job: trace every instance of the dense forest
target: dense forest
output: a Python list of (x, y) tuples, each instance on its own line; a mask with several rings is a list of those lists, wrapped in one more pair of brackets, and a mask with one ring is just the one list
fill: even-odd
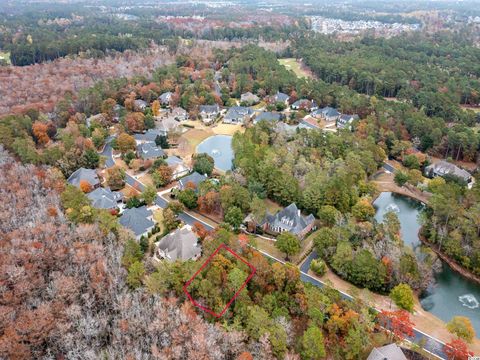
[(351, 42), (338, 42), (331, 38), (318, 36), (314, 37), (302, 37), (297, 41), (296, 50), (298, 54), (319, 78), (330, 83), (338, 83), (365, 94), (386, 97), (395, 97), (400, 100), (408, 100), (415, 106), (423, 109), (427, 115), (441, 117), (448, 121), (465, 121), (466, 115), (458, 108), (457, 104), (477, 105), (480, 101), (480, 83), (478, 79), (480, 75), (480, 51), (477, 47), (471, 46), (469, 41), (460, 34), (437, 34), (431, 37), (419, 34), (384, 39), (364, 38)]

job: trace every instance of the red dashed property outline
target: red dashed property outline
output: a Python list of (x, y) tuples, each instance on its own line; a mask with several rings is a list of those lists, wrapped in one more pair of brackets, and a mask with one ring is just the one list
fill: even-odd
[[(185, 293), (192, 303), (197, 307), (201, 309), (215, 317), (220, 318), (228, 309), (232, 303), (238, 296), (255, 274), (256, 270), (253, 266), (232, 250), (224, 244), (221, 244), (209, 257), (206, 261), (194, 275), (184, 284), (183, 289)], [(196, 276), (210, 263), (213, 258), (222, 248), (229, 252), (234, 256), (247, 265), (251, 270), (250, 274), (242, 285), (237, 291), (232, 298), (226, 305), (223, 309), (219, 314), (216, 313), (210, 309), (196, 302), (188, 291), (187, 288), (193, 281)]]

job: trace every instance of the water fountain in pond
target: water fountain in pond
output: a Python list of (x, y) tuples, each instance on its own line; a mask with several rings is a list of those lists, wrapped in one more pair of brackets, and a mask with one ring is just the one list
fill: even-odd
[(221, 154), (220, 150), (216, 149), (212, 149), (211, 152), (211, 156), (214, 157), (219, 157)]
[(458, 297), (459, 301), (463, 304), (462, 305), (470, 309), (475, 309), (479, 307), (480, 305), (479, 301), (477, 300), (473, 294), (466, 294)]
[(399, 206), (393, 203), (390, 204), (385, 207), (385, 210), (388, 212), (392, 212), (399, 213), (400, 211), (399, 207), (397, 207)]

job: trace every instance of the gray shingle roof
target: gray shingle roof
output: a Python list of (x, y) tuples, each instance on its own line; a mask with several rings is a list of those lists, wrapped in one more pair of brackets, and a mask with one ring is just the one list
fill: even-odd
[(279, 121), (280, 119), (280, 115), (279, 113), (267, 112), (262, 112), (258, 114), (254, 120), (254, 123), (256, 123), (263, 120), (268, 121), (274, 122), (275, 121)]
[(218, 103), (213, 105), (200, 105), (199, 107), (199, 111), (200, 113), (211, 114), (215, 114), (219, 112), (220, 110)]
[(393, 343), (379, 348), (374, 348), (366, 360), (407, 360), (406, 356), (405, 356), (400, 347)]
[(448, 162), (443, 160), (441, 160), (434, 164), (432, 164), (426, 167), (425, 170), (427, 174), (432, 173), (432, 175), (436, 175), (440, 176), (451, 175), (458, 177), (468, 182), (472, 176), (469, 172), (460, 168), (454, 164)]
[(183, 164), (183, 160), (176, 156), (170, 156), (165, 159), (167, 165), (171, 166), (176, 165)]
[(252, 103), (256, 103), (260, 101), (260, 98), (256, 95), (250, 92), (246, 92), (248, 93), (241, 94), (241, 101)]
[(162, 94), (161, 94), (159, 98), (159, 101), (163, 104), (169, 104), (170, 100), (171, 100), (172, 92), (166, 92)]
[(137, 145), (137, 149), (138, 155), (144, 159), (154, 159), (165, 156), (165, 152), (153, 142), (147, 142), (145, 143)]
[(106, 209), (114, 209), (118, 207), (118, 202), (123, 198), (123, 194), (120, 192), (113, 192), (108, 188), (104, 188), (100, 187), (87, 194), (87, 197), (91, 200), (92, 204), (95, 208)]
[(129, 229), (137, 236), (143, 235), (147, 232), (154, 226), (154, 222), (148, 218), (152, 216), (152, 212), (146, 208), (146, 206), (141, 207), (137, 208), (126, 209), (123, 213), (118, 222), (123, 226)]
[(182, 190), (186, 188), (187, 183), (193, 183), (198, 189), (198, 185), (207, 179), (207, 176), (199, 174), (198, 172), (193, 172), (193, 173), (187, 176), (186, 176), (179, 180), (179, 186)]
[(79, 187), (82, 180), (87, 181), (93, 187), (95, 187), (100, 184), (100, 181), (98, 176), (95, 170), (92, 169), (80, 168), (70, 175), (70, 176), (67, 180), (67, 182), (74, 186)]
[[(294, 202), (288, 206), (274, 215), (268, 214), (262, 223), (267, 223), (271, 229), (280, 229), (283, 231), (287, 231), (295, 235), (299, 235), (305, 228), (315, 221), (315, 217), (311, 214), (307, 216), (303, 216), (298, 208)], [(276, 230), (274, 231), (281, 232)]]
[(180, 260), (188, 260), (196, 257), (201, 254), (201, 248), (198, 243), (198, 239), (194, 232), (192, 231), (190, 226), (185, 226), (180, 229), (178, 229), (165, 236), (157, 243), (157, 247), (159, 255), (171, 261)]
[(316, 114), (326, 117), (336, 117), (341, 115), (335, 108), (327, 106), (321, 109), (315, 111), (315, 115)]
[(141, 134), (134, 134), (134, 136), (135, 140), (142, 141), (147, 141), (154, 142), (157, 136), (160, 135), (164, 135), (164, 133), (159, 129), (148, 129), (145, 133)]
[(284, 102), (288, 100), (290, 98), (289, 95), (286, 94), (281, 92), (277, 92), (274, 96), (274, 101), (277, 102)]
[(253, 114), (253, 110), (252, 109), (248, 107), (239, 106), (235, 106), (230, 108), (229, 108), (224, 118), (225, 120), (230, 121), (235, 121), (242, 120), (242, 121), (247, 117), (251, 116)]

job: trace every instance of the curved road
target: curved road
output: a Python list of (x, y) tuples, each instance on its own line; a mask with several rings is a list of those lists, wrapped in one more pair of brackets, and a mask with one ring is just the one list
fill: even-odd
[[(428, 335), (414, 328), (414, 336), (408, 340), (418, 344), (422, 341), (426, 344), (422, 347), (431, 354), (441, 359), (447, 359), (446, 355), (443, 350), (444, 343), (439, 340)], [(327, 286), (326, 284), (308, 275), (311, 261), (317, 257), (316, 251), (313, 251), (300, 267), (301, 276), (301, 280), (312, 284), (321, 288)], [(112, 136), (107, 138), (105, 148), (99, 153), (106, 158), (105, 166), (108, 168), (114, 166), (115, 164), (113, 157), (113, 150), (110, 144), (114, 137)], [(189, 214), (182, 212), (178, 216), (182, 221), (190, 225), (199, 222), (208, 230), (213, 230), (214, 228), (201, 220), (196, 218)], [(144, 190), (145, 185), (130, 175), (126, 173), (126, 183), (142, 191)], [(162, 208), (166, 208), (168, 203), (165, 199), (158, 195), (155, 200), (155, 204)], [(274, 257), (258, 249), (256, 250), (260, 252), (265, 256), (273, 260), (283, 263), (283, 261)], [(344, 299), (354, 301), (354, 298), (347, 294), (339, 291)], [(389, 164), (384, 164), (384, 167), (388, 170), (394, 172), (394, 170)]]
[[(408, 339), (410, 342), (418, 344), (424, 343), (423, 348), (425, 350), (431, 354), (441, 359), (448, 359), (443, 349), (445, 344), (441, 341), (424, 333), (419, 330), (414, 328), (414, 336)], [(327, 286), (326, 284), (314, 278), (307, 274), (309, 270), (311, 261), (318, 257), (316, 251), (312, 251), (305, 261), (300, 267), (301, 275), (301, 279), (306, 282), (312, 283), (316, 286), (321, 287)], [(354, 298), (347, 294), (340, 291), (342, 298), (348, 300), (354, 300)], [(379, 309), (374, 308), (375, 311), (379, 312)]]
[[(115, 164), (113, 157), (113, 150), (110, 144), (114, 137), (111, 136), (106, 139), (106, 144), (100, 154), (106, 158), (105, 166), (108, 168), (114, 166)], [(185, 223), (193, 226), (195, 223), (199, 222), (208, 230), (212, 230), (214, 229), (211, 225), (184, 212), (182, 212), (177, 216)], [(145, 185), (130, 175), (126, 173), (126, 183), (131, 186), (143, 192)], [(167, 208), (168, 203), (165, 199), (158, 195), (155, 200), (155, 204), (162, 208)]]

